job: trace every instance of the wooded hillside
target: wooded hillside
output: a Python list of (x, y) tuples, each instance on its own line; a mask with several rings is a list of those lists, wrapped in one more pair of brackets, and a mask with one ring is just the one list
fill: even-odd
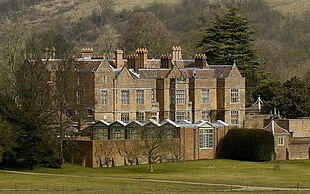
[[(93, 46), (98, 53), (107, 55), (116, 47), (124, 48), (126, 54), (133, 50), (133, 40), (138, 39), (132, 35), (145, 27), (135, 23), (140, 17), (140, 24), (156, 24), (153, 30), (154, 34), (161, 34), (160, 40), (164, 42), (162, 49), (146, 44), (152, 51), (150, 57), (157, 57), (162, 53), (168, 52), (172, 45), (180, 45), (183, 49), (183, 56), (189, 58), (201, 51), (196, 46), (205, 30), (211, 23), (217, 14), (221, 15), (231, 4), (224, 0), (133, 0), (129, 1), (119, 0), (87, 0), (83, 1), (71, 0), (0, 0), (0, 9), (1, 23), (7, 18), (14, 20), (22, 18), (38, 29), (57, 31), (60, 40), (64, 40), (75, 47), (77, 53), (82, 46), (87, 45)], [(262, 68), (270, 73), (272, 79), (284, 81), (294, 76), (298, 76), (304, 79), (310, 74), (310, 59), (309, 55), (310, 45), (310, 18), (308, 12), (310, 8), (310, 0), (261, 0), (235, 1), (244, 11), (245, 15), (252, 19), (255, 32), (255, 47), (259, 51)], [(0, 43), (3, 43), (3, 32), (0, 36)], [(151, 41), (146, 39), (147, 43)]]

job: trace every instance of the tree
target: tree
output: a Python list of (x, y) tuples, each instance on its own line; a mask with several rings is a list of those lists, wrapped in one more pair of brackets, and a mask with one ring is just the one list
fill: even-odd
[(100, 31), (99, 37), (97, 39), (95, 43), (95, 45), (100, 53), (104, 53), (108, 59), (111, 59), (113, 55), (113, 53), (117, 46), (117, 44), (119, 40), (119, 35), (117, 31), (115, 30), (113, 26), (108, 24), (109, 25), (105, 25)]
[(294, 118), (303, 117), (309, 117), (310, 115), (310, 87), (299, 78), (295, 77), (291, 78), (293, 79), (287, 81), (281, 85), (278, 85), (278, 89), (274, 92), (274, 96), (272, 98), (266, 105), (266, 109), (271, 110), (275, 108), (280, 111), (281, 115), (287, 118), (294, 119)]
[(30, 34), (30, 30), (28, 26), (28, 21), (23, 18), (15, 20), (14, 23), (10, 18), (6, 18), (0, 30), (0, 36), (4, 40), (0, 46), (0, 55), (1, 59), (0, 64), (1, 71), (0, 72), (0, 93), (11, 94), (12, 97), (16, 96), (16, 92), (12, 90), (15, 86), (15, 79), (14, 74), (23, 62), (25, 58), (26, 42)]
[(162, 54), (170, 51), (172, 44), (172, 37), (169, 32), (164, 25), (153, 13), (149, 12), (144, 13), (142, 12), (136, 12), (132, 17), (129, 22), (128, 33), (126, 37), (126, 44), (125, 42), (126, 48), (130, 51), (134, 51), (138, 48), (147, 48), (149, 51), (150, 57), (158, 57)]
[(233, 7), (228, 10), (228, 12), (222, 16), (217, 15), (215, 20), (210, 27), (206, 29), (206, 33), (201, 41), (198, 46), (202, 48), (206, 53), (208, 60), (211, 64), (232, 65), (235, 61), (242, 75), (246, 77), (247, 101), (249, 103), (253, 102), (252, 94), (256, 89), (256, 87), (260, 81), (261, 81), (267, 78), (260, 69), (260, 64), (257, 56), (252, 44), (254, 40), (252, 36), (254, 33), (253, 28), (251, 25), (251, 21), (247, 17), (242, 14), (240, 8)]
[[(178, 142), (174, 142), (172, 138), (174, 138), (178, 133), (175, 128), (163, 127), (164, 126), (159, 127), (150, 123), (146, 125), (145, 125), (140, 129), (140, 133), (141, 141), (137, 141), (136, 146), (138, 146), (140, 151), (141, 150), (142, 150), (142, 154), (146, 157), (149, 165), (149, 172), (154, 172), (154, 164), (161, 161), (166, 160), (177, 158), (175, 153), (180, 153), (173, 149), (174, 148), (179, 148), (179, 146), (175, 146), (175, 144), (174, 143), (178, 144)], [(169, 134), (174, 134), (170, 136)]]

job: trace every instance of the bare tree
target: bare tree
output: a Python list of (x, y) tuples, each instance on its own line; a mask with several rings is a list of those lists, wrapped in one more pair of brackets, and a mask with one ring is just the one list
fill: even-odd
[(116, 49), (118, 41), (120, 36), (115, 28), (111, 25), (108, 24), (106, 25), (100, 29), (100, 33), (95, 43), (95, 45), (98, 49), (98, 51), (105, 54), (108, 59), (112, 58), (113, 54), (113, 51)]
[(173, 141), (169, 135), (169, 134), (173, 129), (166, 127), (160, 127), (150, 124), (147, 125), (143, 127), (142, 127), (140, 131), (141, 135), (141, 139), (142, 140), (135, 144), (142, 150), (144, 156), (147, 158), (149, 166), (149, 172), (154, 172), (154, 164), (158, 162), (161, 162), (170, 158), (171, 158), (171, 150), (167, 149)]

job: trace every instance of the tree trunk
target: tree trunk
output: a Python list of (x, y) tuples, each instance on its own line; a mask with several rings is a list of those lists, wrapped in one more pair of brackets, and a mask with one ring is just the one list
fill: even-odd
[(153, 163), (152, 159), (150, 159), (148, 160), (149, 164), (149, 172), (152, 173), (154, 172), (154, 161)]
[(152, 173), (154, 172), (154, 165), (152, 161), (150, 164), (149, 162), (149, 172)]

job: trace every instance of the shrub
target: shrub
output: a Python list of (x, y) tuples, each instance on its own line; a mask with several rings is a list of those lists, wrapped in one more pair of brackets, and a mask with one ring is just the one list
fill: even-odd
[(274, 151), (274, 141), (273, 136), (270, 132), (260, 129), (233, 129), (228, 132), (223, 141), (224, 157), (228, 159), (240, 160), (253, 161), (269, 161), (272, 159), (272, 155)]

